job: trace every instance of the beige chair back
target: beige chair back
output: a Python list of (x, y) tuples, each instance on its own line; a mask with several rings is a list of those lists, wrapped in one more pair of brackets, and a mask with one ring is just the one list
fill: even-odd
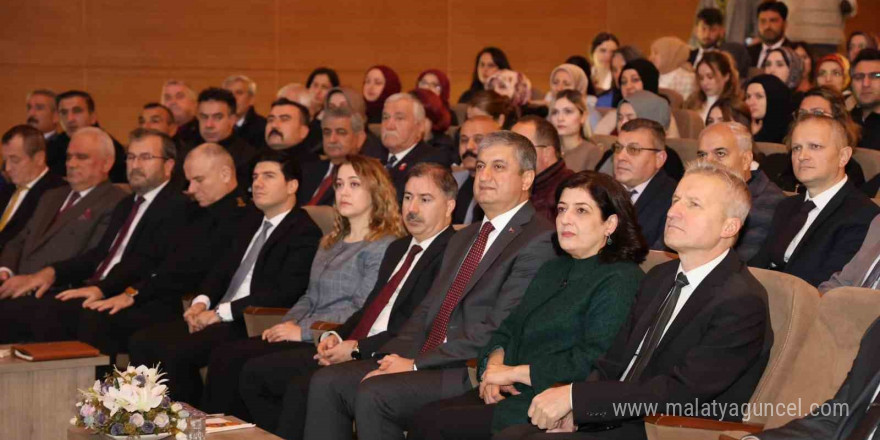
[(325, 235), (332, 231), (334, 223), (335, 213), (335, 209), (331, 206), (304, 206), (303, 208), (315, 222), (319, 227), (324, 235)]
[(700, 115), (697, 111), (678, 108), (673, 108), (672, 113), (678, 128), (680, 138), (697, 139), (704, 126), (704, 122)]
[(787, 154), (788, 150), (787, 146), (783, 144), (764, 142), (755, 142), (755, 154), (760, 153), (766, 156), (773, 154)]
[(646, 273), (650, 271), (654, 267), (660, 264), (673, 260), (678, 259), (678, 255), (670, 252), (650, 250), (647, 255), (645, 261), (640, 264), (640, 268)]
[(612, 107), (596, 107), (595, 109), (597, 112), (600, 119), (605, 116), (608, 112), (616, 111), (616, 108)]
[[(842, 383), (850, 369), (859, 347), (862, 336), (873, 321), (877, 318), (880, 307), (880, 294), (870, 289), (847, 287), (832, 290), (823, 295), (819, 303), (818, 312), (807, 333), (794, 361), (789, 367), (780, 369), (779, 374), (786, 379), (773, 400), (774, 404), (794, 404), (808, 412), (812, 403), (820, 404), (834, 395)], [(773, 413), (768, 417), (765, 429), (776, 428), (794, 419), (808, 414), (797, 415)]]
[(588, 141), (575, 148), (567, 151), (563, 153), (563, 157), (566, 167), (576, 172), (587, 170), (594, 170), (596, 166), (606, 150), (610, 149), (610, 146), (606, 148), (605, 144), (595, 144)]
[(861, 167), (863, 171), (866, 182), (879, 174), (880, 174), (880, 151), (878, 151), (866, 148), (857, 148), (859, 147), (853, 149), (853, 158)]
[(667, 98), (670, 104), (670, 108), (674, 110), (683, 108), (684, 102), (684, 98), (681, 94), (674, 90), (665, 88), (658, 88), (658, 94)]
[(605, 152), (611, 148), (611, 145), (617, 141), (617, 137), (612, 135), (606, 135), (594, 134), (590, 139), (590, 141), (600, 146)]
[(698, 147), (698, 142), (696, 139), (684, 138), (666, 138), (666, 145), (675, 151), (680, 157), (683, 163), (686, 164), (691, 161), (697, 159)]
[[(767, 291), (771, 324), (774, 339), (767, 365), (762, 376), (751, 398), (749, 403), (774, 403), (781, 387), (789, 377), (785, 374), (790, 371), (810, 327), (814, 321), (820, 303), (820, 295), (816, 288), (797, 277), (784, 273), (754, 268), (749, 269)], [(767, 414), (757, 414), (746, 421), (751, 424), (764, 424), (767, 420)]]
[[(243, 315), (248, 337), (260, 337), (264, 331), (282, 322), (283, 317), (287, 310), (288, 309), (284, 309), (279, 313), (261, 313), (258, 311), (246, 311)], [(253, 308), (258, 310), (262, 308)]]

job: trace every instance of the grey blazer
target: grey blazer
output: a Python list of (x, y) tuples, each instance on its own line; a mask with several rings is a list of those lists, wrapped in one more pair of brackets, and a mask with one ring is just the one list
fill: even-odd
[(434, 285), (395, 338), (384, 345), (381, 351), (396, 353), (408, 358), (414, 358), (418, 369), (463, 367), (468, 359), (475, 358), (497, 328), (519, 302), (532, 279), (541, 265), (558, 255), (551, 240), (555, 230), (544, 216), (536, 215), (531, 203), (527, 202), (512, 218), (486, 252), (465, 289), (463, 296), (451, 314), (447, 332), (447, 341), (437, 348), (421, 354), (419, 352), (429, 334), (433, 322), (457, 273), (481, 227), (481, 222), (474, 223), (455, 234), (450, 240)]
[(839, 287), (861, 287), (862, 282), (868, 274), (871, 269), (874, 262), (880, 254), (880, 214), (872, 220), (865, 238), (861, 247), (849, 262), (844, 266), (842, 270), (833, 274), (830, 279), (824, 282), (819, 285), (819, 291), (823, 294), (832, 289)]
[(38, 204), (33, 216), (19, 234), (7, 243), (0, 254), (0, 267), (7, 267), (15, 273), (33, 273), (55, 262), (71, 258), (97, 245), (109, 224), (111, 213), (118, 202), (128, 194), (108, 181), (103, 181), (53, 223), (53, 220), (67, 198), (71, 188), (67, 186), (59, 187), (45, 192)]

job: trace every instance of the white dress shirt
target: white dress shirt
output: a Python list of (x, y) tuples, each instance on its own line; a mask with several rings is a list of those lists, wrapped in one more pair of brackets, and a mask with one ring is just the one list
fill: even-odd
[(417, 142), (407, 149), (395, 154), (389, 152), (388, 158), (389, 160), (392, 156), (395, 157), (395, 161), (391, 164), (391, 166), (395, 166), (408, 154), (419, 144)]
[[(125, 236), (121, 238), (122, 242), (118, 247), (115, 254), (108, 265), (100, 275), (100, 279), (103, 280), (112, 268), (121, 261), (122, 257), (133, 232), (149, 207), (151, 203), (156, 197), (159, 192), (168, 184), (168, 180), (157, 187), (142, 195), (140, 195), (144, 200), (141, 204)], [(115, 237), (114, 242), (120, 239), (120, 237)]]
[(8, 208), (12, 210), (9, 215), (10, 220), (15, 214), (28, 193), (39, 181), (42, 178), (47, 174), (49, 168), (45, 168), (42, 173), (33, 180), (29, 182), (23, 186), (20, 193), (13, 206)]
[(624, 185), (625, 189), (630, 193), (635, 189), (636, 193), (631, 195), (631, 201), (634, 206), (638, 199), (644, 191), (651, 181), (655, 175), (650, 178), (649, 179), (633, 188), (629, 188)]
[[(221, 303), (217, 305), (217, 313), (222, 322), (229, 322), (233, 321), (230, 302), (237, 300), (249, 296), (252, 276), (254, 267), (251, 267), (248, 272), (240, 287), (233, 297), (233, 299), (229, 302)], [(242, 257), (242, 262), (262, 231), (264, 222), (268, 222), (272, 225), (268, 229), (266, 235), (266, 242), (268, 242), (269, 238), (276, 228), (291, 211), (289, 210), (270, 218), (264, 217), (263, 221), (251, 240), (249, 245)], [(207, 310), (211, 308), (211, 299), (206, 295), (202, 294), (197, 296), (193, 301), (193, 304), (200, 303), (205, 304)]]
[(413, 269), (430, 245), (443, 230), (429, 238), (419, 242), (413, 237), (409, 246), (406, 252), (395, 267), (389, 279), (400, 269), (405, 261), (408, 254), (413, 246), (418, 245), (423, 249), (414, 258), (408, 270), (397, 286), (385, 307), (380, 312), (369, 331), (367, 336), (372, 336), (387, 330), (391, 312), (402, 287), (407, 280)]
[(791, 241), (786, 249), (783, 260), (787, 263), (799, 244), (805, 234), (824, 208), (830, 201), (840, 190), (848, 180), (847, 176), (845, 175), (840, 181), (828, 189), (817, 195), (812, 197), (808, 191), (805, 196), (805, 201), (812, 201), (816, 206), (808, 214), (807, 219), (804, 225)]
[[(688, 285), (682, 288), (679, 297), (672, 314), (661, 336), (661, 341), (679, 313), (695, 290), (702, 282), (721, 262), (728, 254), (731, 251), (728, 249), (714, 259), (685, 273), (680, 263), (676, 276), (680, 273), (684, 274), (688, 281)], [(619, 380), (623, 381), (632, 367), (641, 349), (650, 328), (643, 337), (631, 361)]]
[(489, 233), (486, 245), (481, 256), (481, 260), (491, 247), (495, 240), (504, 230), (514, 215), (525, 205), (527, 201), (521, 203), (508, 211), (497, 216), (494, 219), (490, 220), (485, 216), (480, 227), (487, 222), (491, 222), (493, 226), (494, 230)]
[(763, 65), (767, 55), (771, 50), (782, 47), (786, 40), (784, 36), (777, 42), (772, 45), (767, 45), (762, 42), (762, 49), (759, 56), (758, 62), (756, 67), (763, 69)]

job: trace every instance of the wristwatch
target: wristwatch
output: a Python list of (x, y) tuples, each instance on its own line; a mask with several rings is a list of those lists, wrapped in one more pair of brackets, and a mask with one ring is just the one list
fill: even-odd
[(356, 340), (356, 344), (350, 355), (350, 357), (354, 360), (361, 360), (362, 356), (360, 351), (358, 342)]
[(139, 292), (138, 290), (134, 288), (129, 286), (122, 292), (126, 295), (133, 298), (133, 297), (137, 296)]

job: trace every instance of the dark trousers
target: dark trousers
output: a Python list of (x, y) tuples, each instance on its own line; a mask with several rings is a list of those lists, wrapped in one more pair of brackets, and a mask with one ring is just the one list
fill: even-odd
[(297, 346), (295, 342), (284, 342), (270, 343), (258, 337), (251, 337), (222, 344), (211, 351), (202, 409), (209, 413), (228, 413), (245, 420), (253, 420), (239, 394), (239, 379), (244, 365), (248, 360), (283, 350), (289, 350)]
[(479, 396), (479, 390), (475, 389), (460, 396), (435, 402), (427, 405), (417, 412), (413, 419), (407, 440), (489, 440), (492, 436), (492, 423), (495, 404), (487, 405)]
[(309, 440), (325, 439), (336, 440), (351, 440), (351, 420), (355, 418), (358, 440), (404, 440), (403, 432), (407, 429), (417, 410), (430, 403), (460, 395), (471, 389), (466, 367), (441, 370), (432, 369), (410, 372), (377, 376), (361, 382), (365, 375), (376, 368), (376, 361), (372, 359), (344, 363), (323, 368), (313, 374), (310, 386), (304, 439)]
[(619, 428), (604, 431), (590, 432), (558, 433), (548, 433), (532, 425), (517, 425), (511, 426), (494, 435), (491, 440), (609, 440), (630, 440), (647, 439), (643, 422), (639, 422), (625, 423)]
[(246, 338), (247, 334), (243, 324), (235, 322), (213, 324), (200, 331), (190, 334), (185, 321), (178, 320), (149, 327), (135, 333), (129, 340), (130, 358), (133, 365), (145, 365), (152, 366), (160, 363), (161, 370), (165, 372), (172, 400), (182, 401), (198, 407), (201, 402), (203, 387), (202, 379), (199, 372), (200, 368), (207, 366), (213, 349), (225, 343)]
[(179, 319), (182, 313), (182, 305), (180, 300), (167, 301), (150, 301), (144, 304), (140, 304), (136, 301), (134, 305), (120, 311), (113, 316), (108, 313), (85, 309), (81, 313), (76, 338), (97, 348), (103, 353), (111, 356), (111, 362), (115, 362), (115, 356), (120, 353), (128, 353), (128, 340), (133, 334), (142, 329), (161, 323), (175, 321)]
[(248, 360), (242, 369), (239, 386), (240, 394), (246, 405), (248, 411), (252, 417), (251, 421), (260, 427), (286, 439), (303, 439), (309, 383), (313, 373), (321, 368), (313, 358), (316, 353), (315, 345), (308, 343), (291, 343), (296, 344), (293, 348)]
[(67, 301), (61, 301), (54, 298), (61, 290), (51, 289), (40, 298), (32, 296), (26, 296), (15, 299), (0, 301), (0, 343), (29, 342), (44, 342), (68, 340), (76, 339), (78, 323), (82, 308), (83, 299), (75, 299)]

